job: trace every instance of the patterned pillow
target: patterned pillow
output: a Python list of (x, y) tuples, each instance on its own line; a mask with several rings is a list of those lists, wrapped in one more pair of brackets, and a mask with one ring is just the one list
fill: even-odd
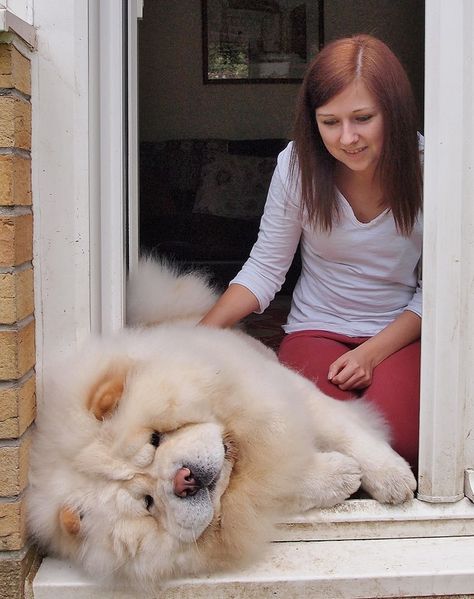
[(209, 155), (209, 162), (203, 166), (201, 173), (201, 180), (197, 192), (193, 213), (209, 214), (229, 218), (253, 219), (261, 217), (269, 185), (276, 162), (276, 158), (231, 154), (223, 152), (216, 152)]

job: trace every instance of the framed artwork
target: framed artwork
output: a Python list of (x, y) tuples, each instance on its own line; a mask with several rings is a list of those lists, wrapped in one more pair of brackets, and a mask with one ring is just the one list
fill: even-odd
[(324, 39), (323, 19), (324, 15), (324, 0), (202, 0), (203, 79), (205, 84), (240, 83), (298, 83), (302, 79), (307, 63), (323, 45)]

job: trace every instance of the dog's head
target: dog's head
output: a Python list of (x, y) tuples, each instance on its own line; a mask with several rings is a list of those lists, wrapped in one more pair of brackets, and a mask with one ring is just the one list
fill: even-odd
[[(160, 369), (154, 360), (147, 362), (124, 362), (104, 368), (82, 398), (81, 410), (90, 416), (90, 436), (82, 446), (64, 452), (65, 433), (62, 438), (63, 448), (50, 443), (55, 432), (48, 429), (48, 413), (41, 413), (37, 424), (44, 441), (37, 440), (34, 451), (30, 494), (30, 518), (34, 534), (46, 548), (80, 562), (90, 573), (102, 577), (122, 572), (126, 578), (145, 583), (181, 574), (215, 570), (252, 558), (259, 547), (259, 541), (269, 537), (276, 510), (277, 481), (273, 461), (278, 459), (269, 443), (280, 445), (272, 430), (264, 430), (269, 416), (262, 412), (260, 425), (248, 414), (242, 400), (240, 386), (220, 370), (196, 362), (190, 367), (187, 355), (179, 364), (173, 354), (168, 364), (166, 356), (160, 356)], [(258, 430), (252, 431), (253, 422)]]
[(227, 568), (255, 558), (272, 532), (272, 525), (281, 513), (281, 501), (293, 489), (304, 467), (311, 447), (310, 432), (305, 436), (306, 416), (292, 400), (294, 393), (282, 368), (244, 340), (229, 332), (159, 327), (161, 330), (126, 335), (127, 352), (103, 341), (97, 352), (75, 361), (70, 372), (59, 378), (62, 386), (39, 412), (37, 437), (33, 448), (29, 498), (30, 530), (47, 550), (74, 559), (97, 577), (124, 575), (128, 579), (149, 585), (167, 577)]
[(97, 441), (84, 448), (72, 466), (78, 477), (70, 494), (57, 505), (55, 539), (58, 551), (79, 560), (89, 572), (102, 577), (104, 574), (123, 571), (124, 577), (144, 583), (154, 581), (187, 571), (199, 570), (202, 566), (202, 551), (200, 547), (207, 531), (218, 530), (221, 525), (221, 500), (228, 487), (237, 452), (231, 440), (227, 439), (222, 427), (215, 423), (187, 424), (174, 430), (160, 432), (144, 427), (128, 434), (127, 445), (119, 446), (119, 435), (115, 436), (112, 431), (113, 420), (104, 424), (104, 431)]

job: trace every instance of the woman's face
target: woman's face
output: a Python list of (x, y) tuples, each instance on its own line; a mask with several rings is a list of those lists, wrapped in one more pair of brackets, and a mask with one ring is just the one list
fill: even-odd
[(377, 166), (381, 154), (383, 143), (383, 116), (375, 98), (368, 90), (363, 82), (356, 80), (350, 84), (341, 92), (315, 111), (317, 125), (324, 144), (329, 153), (344, 166), (355, 172), (373, 175)]

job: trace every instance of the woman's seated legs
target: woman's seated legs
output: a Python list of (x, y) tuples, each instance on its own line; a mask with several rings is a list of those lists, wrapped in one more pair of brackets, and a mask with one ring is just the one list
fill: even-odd
[(416, 341), (396, 352), (387, 358), (374, 369), (372, 383), (365, 391), (363, 395), (380, 410), (390, 425), (392, 436), (392, 446), (399, 453), (416, 469), (418, 461), (419, 414), (420, 392), (420, 355), (421, 345), (420, 341)]
[(360, 395), (352, 391), (344, 391), (332, 383), (327, 378), (330, 364), (350, 349), (346, 344), (332, 338), (332, 334), (321, 331), (304, 331), (286, 335), (280, 346), (278, 354), (280, 362), (316, 383), (319, 389), (329, 396), (342, 400), (351, 399)]
[(362, 396), (377, 407), (388, 423), (391, 431), (392, 446), (416, 469), (418, 461), (420, 362), (420, 341), (415, 342), (396, 352), (387, 358), (374, 369), (371, 386), (362, 390), (342, 391), (326, 378), (330, 364), (343, 354), (364, 342), (367, 338), (353, 338), (324, 331), (304, 331), (286, 335), (279, 349), (279, 358), (281, 362), (314, 382), (326, 394), (337, 399), (344, 400)]

